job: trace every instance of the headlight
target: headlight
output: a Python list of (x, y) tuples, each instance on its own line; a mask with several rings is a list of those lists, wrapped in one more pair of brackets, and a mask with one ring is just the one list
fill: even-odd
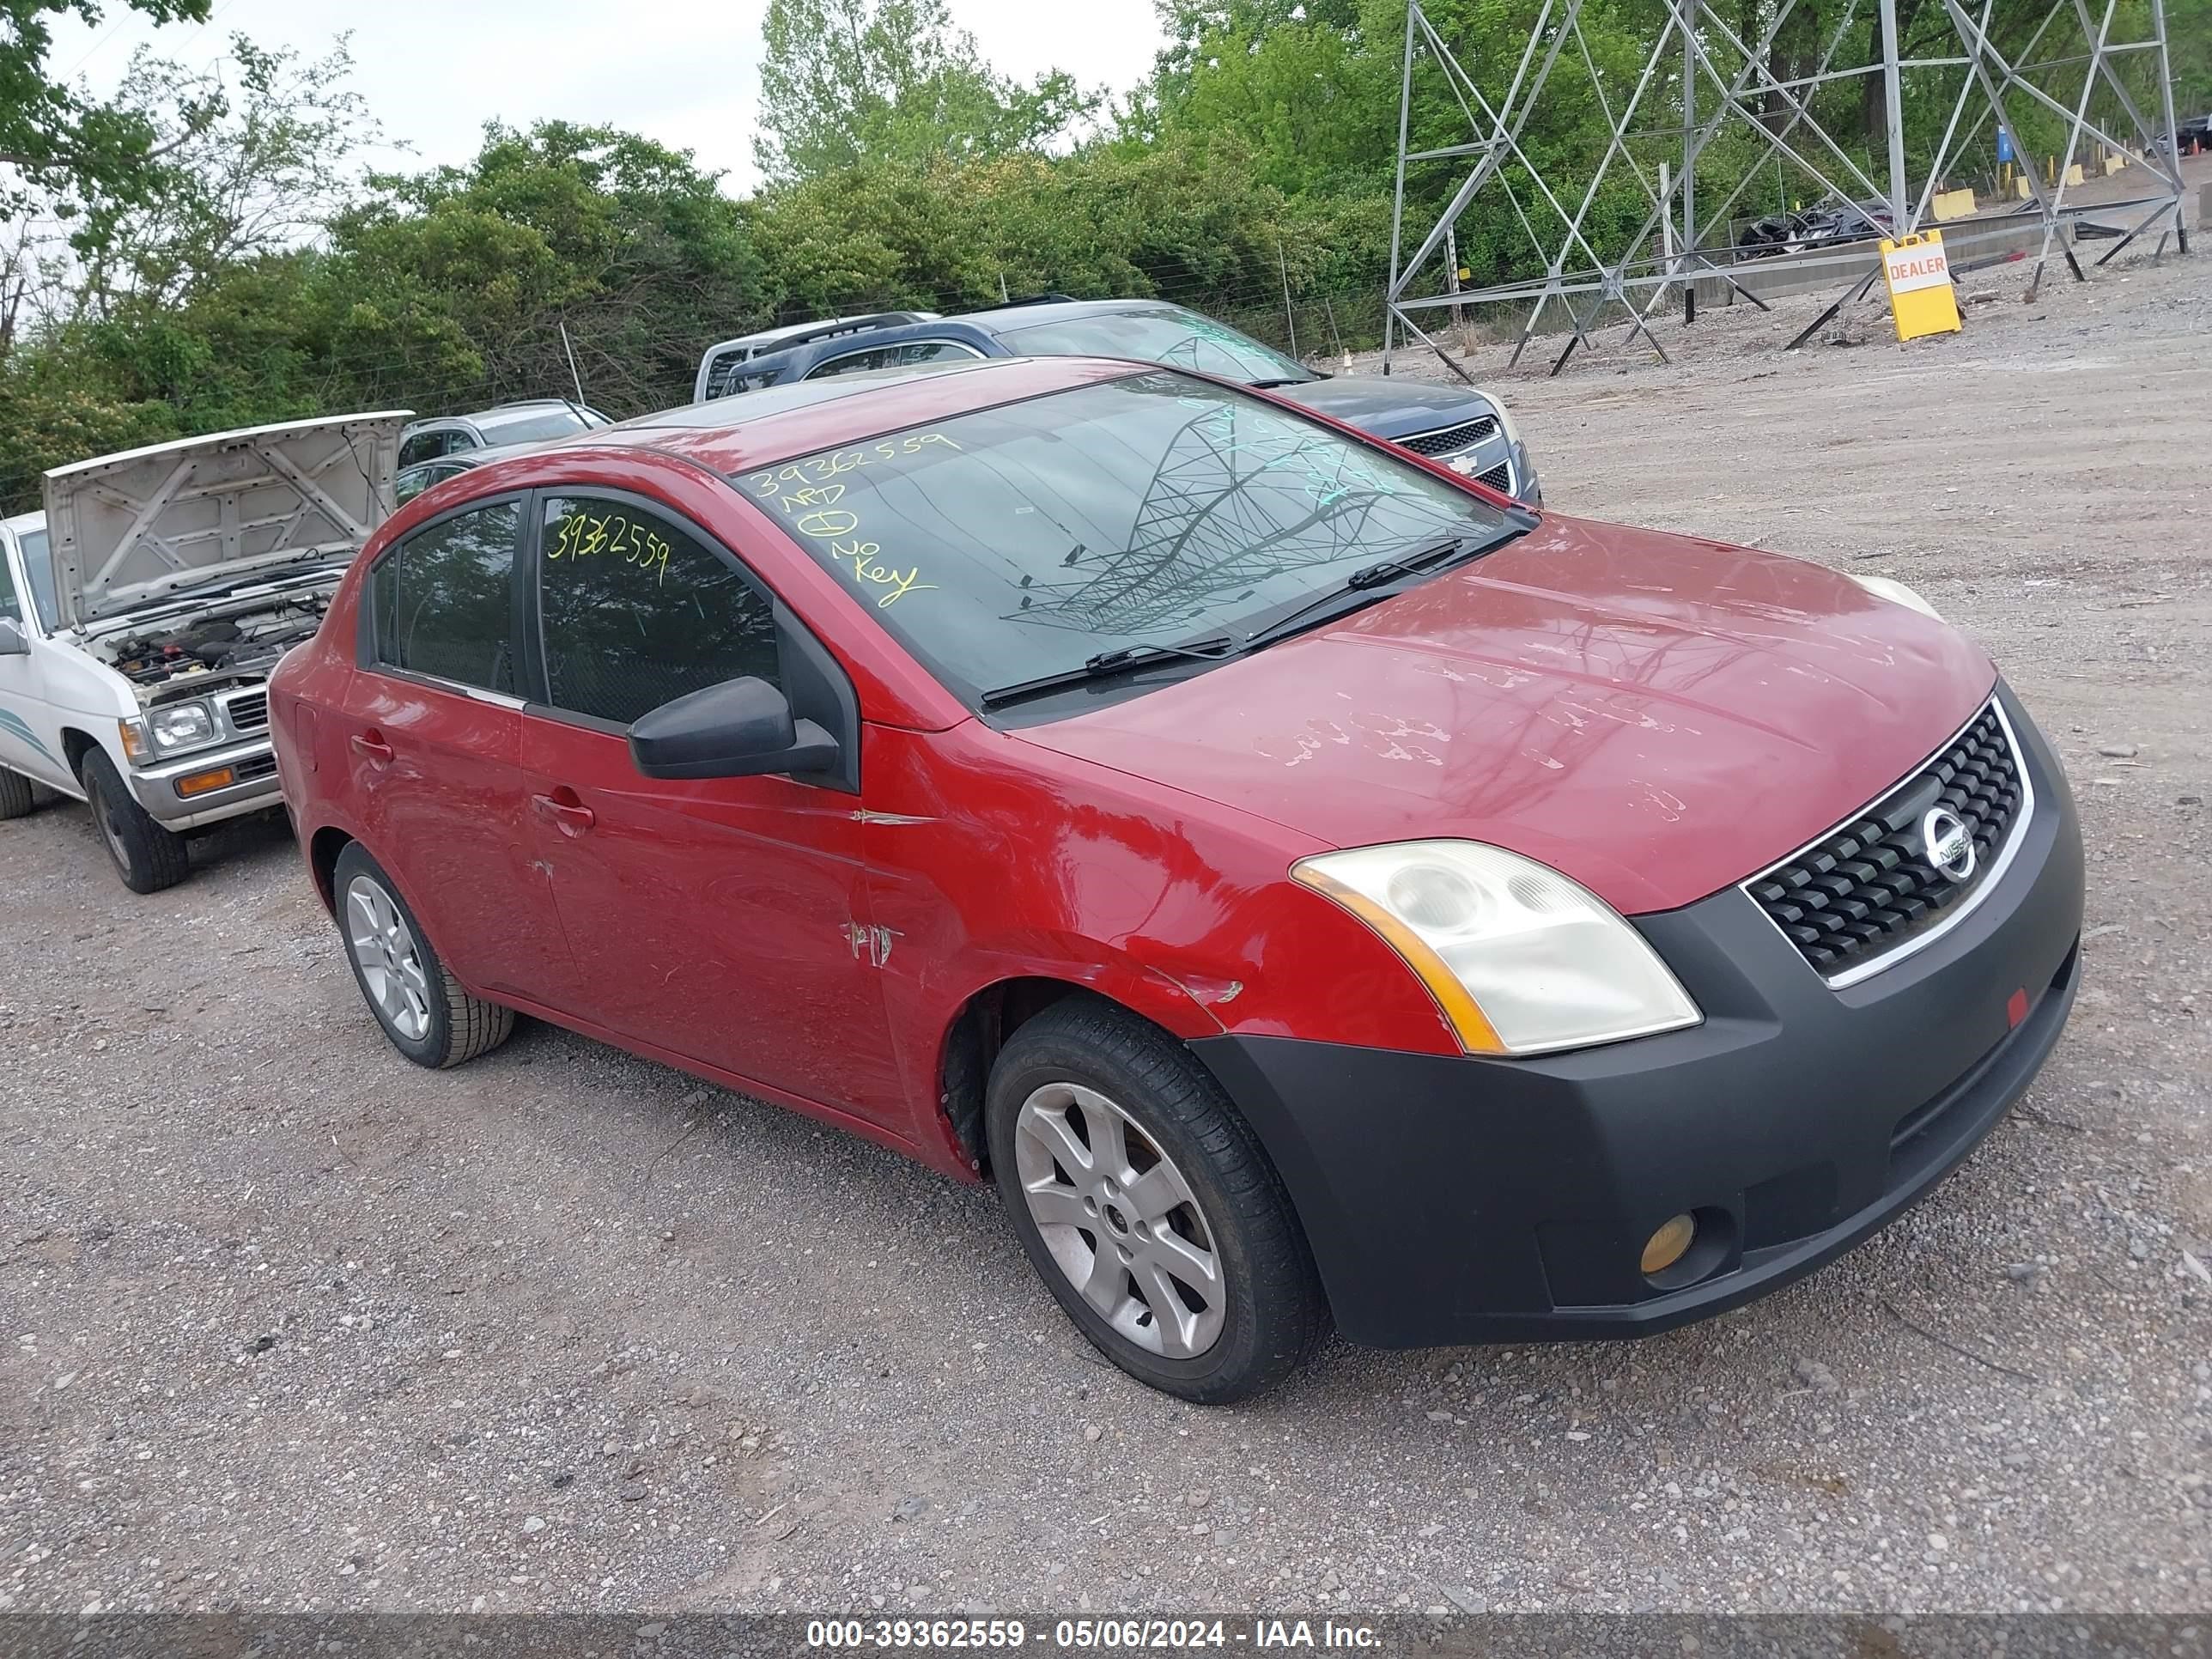
[(1876, 597), (1909, 608), (1935, 620), (1942, 620), (1930, 603), (1907, 585), (1889, 578), (1845, 572), (1849, 578)]
[(158, 706), (148, 713), (144, 723), (153, 747), (158, 753), (174, 753), (202, 746), (214, 741), (219, 734), (213, 710), (207, 703), (198, 701), (186, 701)]
[(1468, 1052), (1522, 1055), (1611, 1042), (1699, 1024), (1701, 1012), (1643, 937), (1606, 903), (1566, 877), (1527, 858), (1480, 842), (1437, 840), (1340, 851), (1303, 860), (1291, 873), (1361, 918), (1401, 955), (1431, 991)]

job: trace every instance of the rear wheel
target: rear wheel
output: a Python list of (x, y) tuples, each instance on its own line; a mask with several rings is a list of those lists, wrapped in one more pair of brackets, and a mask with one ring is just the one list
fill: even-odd
[(174, 886), (190, 873), (186, 841), (159, 823), (131, 795), (127, 785), (104, 750), (93, 746), (83, 756), (79, 775), (94, 826), (127, 888), (144, 895)]
[(434, 1069), (456, 1066), (498, 1047), (513, 1032), (514, 1011), (470, 995), (448, 975), (416, 919), (385, 872), (356, 842), (341, 850), (332, 872), (338, 925), (358, 988), (387, 1037), (403, 1055), (419, 1065)]
[(29, 780), (18, 774), (0, 768), (0, 822), (21, 817), (33, 811), (35, 803), (33, 787)]
[(1118, 1366), (1154, 1388), (1204, 1404), (1233, 1401), (1271, 1386), (1300, 1364), (1328, 1334), (1328, 1316), (1307, 1244), (1281, 1183), (1250, 1129), (1205, 1068), (1173, 1037), (1111, 1004), (1072, 997), (1024, 1024), (1006, 1043), (992, 1073), (987, 1121), (994, 1176), (1013, 1225), (1036, 1270), (1083, 1334)]

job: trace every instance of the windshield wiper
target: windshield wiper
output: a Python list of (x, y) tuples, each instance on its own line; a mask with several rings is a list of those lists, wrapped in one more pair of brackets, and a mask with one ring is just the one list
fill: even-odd
[[(1466, 556), (1467, 537), (1449, 537), (1410, 554), (1372, 563), (1352, 573), (1339, 584), (1285, 613), (1245, 638), (1246, 650), (1269, 644), (1322, 620), (1332, 620), (1390, 596), (1372, 591), (1405, 578), (1431, 572)], [(1482, 544), (1475, 553), (1486, 553), (1525, 531), (1517, 526), (1499, 538)]]
[(1096, 653), (1077, 667), (985, 691), (978, 700), (983, 708), (994, 708), (1066, 688), (1096, 682), (1167, 661), (1184, 659), (1212, 660), (1225, 657), (1241, 648), (1235, 637), (1224, 634), (1174, 644), (1138, 644)]

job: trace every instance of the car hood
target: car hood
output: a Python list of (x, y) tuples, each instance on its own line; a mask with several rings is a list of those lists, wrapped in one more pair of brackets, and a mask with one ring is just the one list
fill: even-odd
[(1273, 388), (1277, 395), (1392, 441), (1496, 414), (1496, 403), (1479, 390), (1407, 380), (1360, 377), (1333, 377)]
[(1425, 837), (1464, 837), (1505, 847), (1564, 871), (1628, 915), (1673, 908), (1703, 898), (1789, 854), (1875, 799), (1943, 744), (1991, 692), (1995, 672), (1985, 655), (1952, 628), (1873, 595), (1824, 567), (1758, 550), (1550, 515), (1520, 541), (1342, 621), (1149, 692), (1017, 733), (1021, 739), (1255, 814), (1340, 848)]
[(58, 599), (64, 623), (81, 623), (131, 611), (221, 574), (245, 574), (361, 547), (392, 510), (398, 435), (412, 411), (393, 410), (281, 423), (179, 441), (87, 460), (46, 472), (44, 490)]

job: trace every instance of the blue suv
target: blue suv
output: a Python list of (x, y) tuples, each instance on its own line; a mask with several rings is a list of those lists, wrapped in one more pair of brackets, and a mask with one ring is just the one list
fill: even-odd
[(741, 351), (747, 341), (723, 342), (705, 354), (694, 389), (697, 403), (782, 383), (873, 370), (982, 358), (1067, 355), (1131, 359), (1207, 373), (1267, 390), (1432, 459), (1533, 506), (1542, 499), (1534, 470), (1503, 402), (1481, 390), (1408, 380), (1324, 375), (1218, 322), (1171, 303), (1143, 300), (1077, 301), (1055, 295), (961, 316), (917, 320), (910, 312), (839, 319), (786, 337), (769, 353)]

